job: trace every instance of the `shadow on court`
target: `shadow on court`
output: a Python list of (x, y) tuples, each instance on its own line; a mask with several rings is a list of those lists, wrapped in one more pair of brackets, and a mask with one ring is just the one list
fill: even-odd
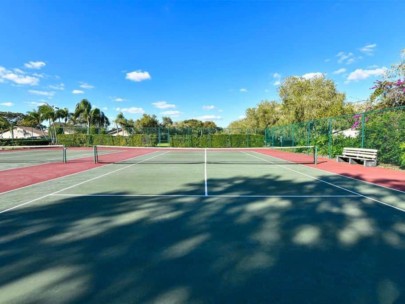
[[(176, 193), (185, 193), (183, 197), (130, 197), (123, 193), (92, 193), (99, 196), (77, 197), (53, 197), (47, 202), (16, 209), (0, 215), (0, 303), (294, 303), (405, 303), (405, 215), (399, 211), (374, 203), (362, 197), (310, 197), (256, 198), (192, 197), (202, 184), (190, 184), (184, 189), (176, 189)], [(211, 188), (221, 189), (222, 193), (238, 193), (253, 196), (256, 188), (274, 182), (280, 187), (295, 187), (298, 193), (314, 191), (314, 183), (269, 180), (266, 176), (255, 178), (238, 177), (210, 180)], [(342, 182), (340, 177), (324, 177), (330, 182)]]

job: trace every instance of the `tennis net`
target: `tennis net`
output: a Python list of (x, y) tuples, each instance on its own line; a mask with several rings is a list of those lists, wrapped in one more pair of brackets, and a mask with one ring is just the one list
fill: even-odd
[(66, 148), (62, 145), (51, 145), (47, 146), (44, 145), (40, 146), (0, 146), (0, 163), (43, 163), (62, 162), (66, 162)]
[(113, 146), (103, 146), (99, 145), (94, 147), (94, 163), (116, 163), (129, 164), (133, 163), (146, 164), (198, 164), (202, 163), (215, 164), (317, 164), (316, 146), (285, 147), (281, 148), (277, 147), (253, 148), (189, 148), (143, 147)]

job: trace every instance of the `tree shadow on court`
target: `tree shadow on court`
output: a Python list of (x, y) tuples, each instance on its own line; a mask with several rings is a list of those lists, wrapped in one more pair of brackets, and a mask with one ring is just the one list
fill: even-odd
[[(102, 192), (80, 197), (52, 197), (39, 203), (16, 209), (0, 215), (0, 303), (10, 303), (277, 303), (405, 303), (405, 214), (353, 193), (362, 190), (363, 184), (350, 182), (339, 176), (326, 176), (318, 177), (329, 183), (350, 189), (351, 193), (321, 182), (285, 180), (282, 175), (264, 175), (254, 178), (240, 174), (231, 178), (209, 179), (210, 197), (195, 196), (201, 189), (201, 183), (190, 183), (175, 191), (161, 194), (166, 196), (135, 197), (126, 192)], [(381, 189), (375, 193), (378, 200), (394, 195), (387, 189)], [(402, 194), (397, 194), (397, 199), (403, 199)]]
[[(391, 188), (399, 190), (405, 192), (405, 178), (401, 178), (403, 179), (401, 180), (398, 178), (392, 178), (387, 174), (389, 176), (383, 176), (376, 178), (374, 178), (371, 182), (378, 184), (384, 185)], [(351, 178), (359, 180), (369, 181), (371, 181), (367, 179), (367, 176), (362, 175), (364, 174), (359, 174), (345, 173), (344, 175)]]

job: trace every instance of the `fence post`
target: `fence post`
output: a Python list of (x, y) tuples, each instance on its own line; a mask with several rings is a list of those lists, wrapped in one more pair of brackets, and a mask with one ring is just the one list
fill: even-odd
[(306, 145), (309, 146), (311, 141), (311, 122), (310, 120), (307, 124), (307, 138)]
[(295, 146), (295, 140), (294, 136), (295, 136), (294, 132), (294, 128), (295, 124), (292, 124), (291, 129), (291, 134), (292, 142), (292, 146)]
[(362, 124), (361, 131), (361, 148), (364, 148), (365, 134), (365, 113), (362, 113), (361, 116), (361, 126)]
[(330, 117), (328, 120), (328, 157), (329, 159), (332, 158), (332, 144), (333, 146), (332, 139), (332, 120)]

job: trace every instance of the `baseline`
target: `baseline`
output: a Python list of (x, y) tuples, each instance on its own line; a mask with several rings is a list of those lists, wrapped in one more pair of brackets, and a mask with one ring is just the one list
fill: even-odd
[(76, 187), (89, 182), (92, 181), (96, 180), (109, 175), (126, 169), (134, 166), (145, 161), (158, 157), (167, 153), (169, 152), (165, 152), (140, 161), (136, 163), (125, 166), (98, 176), (89, 179), (64, 188), (47, 194), (28, 201), (0, 211), (0, 214), (10, 211), (23, 206), (27, 205), (45, 198), (59, 193)]

